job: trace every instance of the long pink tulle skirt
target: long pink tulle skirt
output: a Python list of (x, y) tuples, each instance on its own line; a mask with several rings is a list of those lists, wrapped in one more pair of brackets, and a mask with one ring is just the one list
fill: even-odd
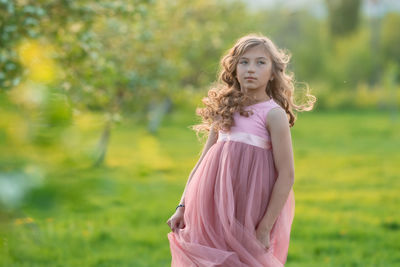
[(186, 224), (184, 228), (168, 233), (172, 258), (171, 266), (224, 266), (228, 267), (243, 266), (253, 267), (262, 266), (284, 266), (287, 256), (289, 244), (291, 227), (294, 216), (295, 202), (293, 188), (290, 192), (286, 202), (270, 233), (270, 246), (268, 250), (256, 237), (255, 232), (256, 228), (266, 212), (273, 187), (277, 178), (277, 174), (274, 166), (272, 150), (267, 140), (263, 143), (254, 136), (236, 134), (238, 140), (220, 138), (209, 150), (193, 176), (186, 190), (184, 219)]

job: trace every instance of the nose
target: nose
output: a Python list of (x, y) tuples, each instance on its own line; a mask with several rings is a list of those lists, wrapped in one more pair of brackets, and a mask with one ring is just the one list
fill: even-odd
[(255, 72), (252, 68), (248, 68), (247, 73), (250, 75), (254, 74)]
[(248, 72), (250, 73), (254, 73), (254, 67), (252, 63), (249, 63), (247, 69)]

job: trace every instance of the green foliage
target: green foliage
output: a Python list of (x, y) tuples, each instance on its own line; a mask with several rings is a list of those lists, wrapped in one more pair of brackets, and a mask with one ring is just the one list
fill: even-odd
[(37, 28), (40, 19), (42, 19), (45, 14), (45, 10), (40, 7), (39, 3), (34, 4), (34, 2), (21, 5), (16, 4), (16, 1), (10, 0), (0, 1), (0, 89), (10, 89), (19, 84), (21, 79), (20, 76), (23, 70), (21, 65), (19, 62), (17, 53), (13, 49), (19, 40), (25, 37), (29, 37), (34, 38), (38, 36)]
[[(74, 108), (81, 110), (85, 109), (98, 110), (119, 115), (136, 113), (137, 117), (146, 117), (153, 101), (161, 103), (175, 91), (207, 88), (216, 77), (219, 58), (238, 37), (249, 32), (261, 32), (270, 36), (278, 45), (291, 51), (293, 58), (290, 68), (294, 71), (298, 81), (325, 83), (324, 87), (331, 87), (333, 91), (354, 92), (362, 83), (374, 88), (381, 86), (381, 78), (390, 60), (398, 62), (396, 34), (394, 29), (399, 16), (395, 13), (389, 13), (372, 29), (367, 20), (359, 16), (360, 1), (327, 1), (326, 5), (330, 11), (328, 19), (315, 18), (306, 10), (291, 12), (277, 7), (269, 10), (251, 11), (240, 1), (151, 1), (139, 0), (101, 1), (85, 0), (78, 1), (1, 1), (1, 15), (0, 77), (1, 87), (11, 89), (27, 79), (27, 66), (21, 63), (20, 52), (14, 48), (35, 38), (53, 47), (52, 57), (56, 64), (49, 69), (59, 69), (52, 86), (66, 95)], [(379, 46), (371, 45), (376, 37), (380, 38)], [(356, 102), (353, 98), (348, 104)]]
[(38, 118), (33, 122), (34, 124), (33, 132), (30, 133), (33, 137), (33, 142), (44, 145), (50, 143), (57, 142), (65, 129), (67, 127), (71, 124), (72, 120), (72, 110), (65, 95), (59, 94), (52, 94), (48, 96), (48, 100), (43, 104), (38, 112)]
[(335, 40), (333, 51), (326, 59), (327, 71), (326, 75), (330, 82), (331, 86), (340, 90), (354, 90), (356, 87), (358, 82), (363, 81), (368, 82), (368, 78), (371, 74), (373, 69), (371, 51), (369, 46), (367, 45), (370, 39), (369, 33), (366, 28), (364, 31), (360, 31), (344, 39), (339, 39)]
[(330, 31), (333, 36), (341, 36), (346, 35), (355, 31), (359, 24), (360, 10), (361, 4), (361, 0), (325, 0), (326, 5), (328, 9), (328, 15), (329, 27)]
[(400, 41), (400, 35), (399, 31), (395, 30), (400, 23), (400, 14), (396, 13), (388, 13), (383, 19), (382, 25), (382, 29), (380, 38), (382, 49), (382, 54), (386, 62), (388, 61), (399, 62), (400, 62), (400, 49), (398, 49), (398, 45)]
[[(382, 18), (358, 17), (360, 1), (330, 1), (326, 3), (330, 11), (328, 18), (316, 18), (306, 10), (291, 12), (284, 8), (275, 7), (268, 10), (249, 10), (243, 2), (206, 0), (198, 1), (148, 1), (144, 0), (92, 1), (12, 1), (2, 0), (0, 4), (0, 86), (3, 93), (5, 118), (17, 118), (18, 130), (11, 130), (10, 123), (4, 123), (8, 128), (0, 134), (18, 141), (20, 145), (33, 143), (48, 146), (56, 142), (68, 142), (67, 128), (78, 120), (82, 110), (100, 111), (105, 119), (100, 121), (103, 125), (96, 138), (100, 137), (97, 160), (100, 164), (105, 156), (113, 125), (126, 117), (132, 117), (139, 123), (148, 123), (148, 129), (155, 134), (166, 115), (176, 106), (184, 102), (188, 105), (201, 105), (201, 96), (205, 96), (212, 82), (216, 80), (220, 57), (240, 36), (252, 32), (267, 34), (281, 48), (288, 50), (293, 57), (289, 69), (295, 73), (296, 98), (301, 99), (303, 81), (311, 86), (311, 93), (317, 96), (316, 109), (387, 109), (396, 114), (399, 104), (399, 58), (397, 46), (399, 36), (395, 29), (399, 18), (397, 13), (388, 13)], [(342, 14), (355, 14), (340, 20)], [(92, 159), (96, 160), (95, 153), (90, 152)]]

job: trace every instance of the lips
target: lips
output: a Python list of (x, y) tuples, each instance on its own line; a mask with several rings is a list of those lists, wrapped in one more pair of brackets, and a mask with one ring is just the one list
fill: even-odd
[(245, 79), (253, 80), (257, 79), (254, 77), (245, 77)]

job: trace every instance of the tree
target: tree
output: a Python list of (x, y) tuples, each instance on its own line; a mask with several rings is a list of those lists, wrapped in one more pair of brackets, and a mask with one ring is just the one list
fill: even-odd
[(331, 33), (334, 37), (347, 35), (352, 32), (356, 31), (358, 27), (359, 23), (360, 11), (361, 0), (325, 0), (327, 6), (328, 12), (328, 18), (329, 28)]

